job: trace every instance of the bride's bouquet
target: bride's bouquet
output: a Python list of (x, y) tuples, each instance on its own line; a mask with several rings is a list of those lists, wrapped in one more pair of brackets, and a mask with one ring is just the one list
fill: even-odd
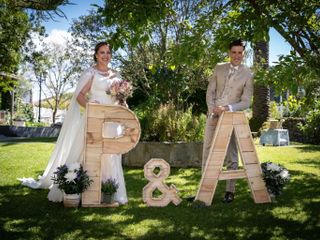
[(118, 100), (120, 105), (122, 105), (126, 106), (126, 99), (131, 96), (132, 96), (132, 91), (133, 91), (131, 83), (127, 81), (123, 80), (119, 81), (115, 81), (110, 87), (108, 91), (107, 89), (107, 94), (109, 94), (114, 97)]

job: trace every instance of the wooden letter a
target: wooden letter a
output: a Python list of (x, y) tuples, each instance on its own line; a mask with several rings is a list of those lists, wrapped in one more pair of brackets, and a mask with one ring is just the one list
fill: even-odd
[[(195, 200), (199, 200), (203, 202), (208, 206), (211, 205), (212, 201), (218, 181), (221, 180), (247, 178), (255, 203), (262, 203), (271, 202), (271, 200), (262, 177), (262, 172), (259, 161), (246, 117), (243, 112), (225, 112), (220, 117), (215, 132), (210, 150), (202, 176)], [(244, 168), (243, 170), (234, 170), (222, 171), (223, 166), (231, 136), (234, 130), (236, 138), (236, 140)]]

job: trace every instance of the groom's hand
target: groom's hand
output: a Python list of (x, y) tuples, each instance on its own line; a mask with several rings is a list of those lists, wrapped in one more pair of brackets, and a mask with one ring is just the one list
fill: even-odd
[(223, 113), (222, 112), (226, 111), (225, 107), (223, 106), (216, 106), (218, 107), (214, 107), (213, 112), (215, 114), (219, 116)]

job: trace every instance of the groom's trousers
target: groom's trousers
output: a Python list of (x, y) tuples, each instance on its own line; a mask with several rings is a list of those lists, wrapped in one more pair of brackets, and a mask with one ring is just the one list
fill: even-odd
[[(211, 146), (213, 138), (218, 121), (219, 118), (217, 117), (212, 118), (208, 117), (206, 122), (205, 133), (203, 148), (202, 165), (202, 174), (204, 170)], [(227, 151), (226, 157), (224, 161), (225, 167), (226, 165), (227, 170), (234, 170), (238, 169), (238, 152), (236, 140), (234, 132), (233, 131), (231, 138)], [(232, 179), (233, 180), (227, 180), (226, 183), (226, 191), (235, 193), (235, 184), (236, 180)]]

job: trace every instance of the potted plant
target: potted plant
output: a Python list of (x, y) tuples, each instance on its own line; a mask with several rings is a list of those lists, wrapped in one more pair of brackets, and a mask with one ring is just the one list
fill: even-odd
[(116, 193), (119, 186), (119, 185), (114, 178), (110, 178), (103, 182), (102, 182), (101, 186), (101, 190), (103, 194), (103, 198), (102, 202), (104, 202), (108, 204), (111, 204), (113, 201), (113, 197), (114, 193)]
[(61, 189), (64, 193), (64, 207), (77, 207), (80, 202), (80, 194), (86, 190), (90, 185), (93, 181), (88, 176), (86, 171), (84, 171), (82, 166), (78, 163), (72, 163), (74, 164), (67, 165), (65, 164), (57, 168), (52, 179), (54, 182), (54, 184), (57, 184), (59, 189)]
[(290, 175), (288, 170), (282, 166), (271, 162), (263, 162), (265, 163), (261, 163), (262, 173), (263, 171), (263, 176), (262, 176), (266, 186), (271, 198), (275, 201), (275, 198), (281, 194), (283, 188), (290, 179)]

